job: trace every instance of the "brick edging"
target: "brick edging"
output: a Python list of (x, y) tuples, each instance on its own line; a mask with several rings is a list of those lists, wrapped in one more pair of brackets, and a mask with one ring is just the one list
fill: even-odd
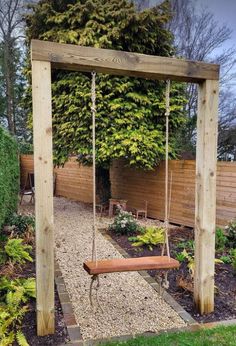
[(80, 328), (77, 323), (75, 317), (73, 310), (73, 307), (68, 293), (66, 289), (65, 283), (58, 263), (55, 259), (55, 281), (62, 309), (64, 320), (68, 333), (70, 340), (71, 341), (65, 345), (76, 346), (83, 346), (84, 344), (80, 330)]

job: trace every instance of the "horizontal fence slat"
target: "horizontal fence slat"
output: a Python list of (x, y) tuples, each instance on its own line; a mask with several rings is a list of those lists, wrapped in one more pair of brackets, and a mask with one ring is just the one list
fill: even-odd
[[(163, 220), (164, 216), (164, 198), (165, 166), (163, 162), (154, 170), (146, 172), (133, 168), (127, 167), (124, 161), (120, 160), (114, 162), (111, 168), (110, 173), (112, 196), (129, 200), (127, 204), (128, 209), (144, 207), (144, 200), (148, 200), (148, 216), (157, 219)], [(187, 226), (194, 227), (195, 189), (195, 161), (191, 160), (174, 160), (169, 162), (169, 171), (172, 172), (172, 187), (170, 215), (170, 222)], [(92, 203), (92, 168), (88, 166), (83, 166), (79, 164), (75, 157), (71, 157), (64, 167), (55, 168), (54, 170), (57, 174), (56, 195), (88, 203)], [(236, 218), (236, 162), (218, 162), (217, 169), (217, 226), (225, 226), (231, 219)], [(27, 172), (33, 172), (33, 155), (21, 155), (21, 185), (23, 185), (27, 176)]]

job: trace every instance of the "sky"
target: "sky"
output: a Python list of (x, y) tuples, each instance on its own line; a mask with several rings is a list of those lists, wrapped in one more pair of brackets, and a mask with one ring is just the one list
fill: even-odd
[(226, 43), (228, 47), (231, 46), (235, 46), (236, 49), (236, 0), (194, 0), (199, 3), (199, 7), (205, 6), (206, 7), (207, 6), (211, 12), (215, 15), (216, 19), (222, 24), (226, 24), (232, 31), (232, 36), (231, 40)]
[[(228, 28), (232, 30), (231, 39), (226, 41), (217, 51), (217, 54), (221, 49), (224, 50), (234, 47), (236, 50), (236, 0), (195, 0), (199, 9), (199, 11), (206, 8), (207, 9), (214, 14), (216, 21), (218, 21), (220, 25), (226, 24)], [(150, 0), (150, 4), (153, 5), (158, 4), (162, 2), (162, 0)], [(236, 81), (232, 80), (231, 85), (236, 92)], [(232, 70), (236, 72), (236, 67)]]
[[(232, 31), (232, 37), (230, 41), (228, 41), (227, 46), (235, 46), (236, 49), (236, 0), (195, 0), (195, 1), (198, 5), (199, 9), (203, 8), (208, 8), (210, 12), (212, 12), (215, 16), (216, 20), (221, 24), (226, 24)], [(157, 4), (162, 2), (162, 0), (152, 0), (149, 2), (153, 5)]]

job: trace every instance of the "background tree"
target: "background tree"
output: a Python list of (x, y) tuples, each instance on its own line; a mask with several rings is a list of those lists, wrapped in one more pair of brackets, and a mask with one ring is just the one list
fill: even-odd
[[(63, 43), (68, 43), (105, 48), (109, 48), (165, 56), (169, 56), (173, 53), (171, 33), (164, 28), (169, 18), (169, 10), (167, 1), (157, 7), (138, 13), (133, 3), (123, 0), (116, 0), (46, 1), (42, 0), (32, 8), (32, 13), (28, 15), (26, 20), (28, 40), (35, 38)], [(108, 181), (109, 174), (108, 169), (113, 159), (125, 158), (130, 165), (151, 169), (164, 157), (165, 125), (165, 116), (164, 83), (137, 78), (117, 77), (98, 74), (97, 79), (97, 123), (96, 130), (97, 134), (96, 143), (98, 171), (98, 181)], [(63, 164), (71, 154), (77, 154), (80, 162), (85, 163), (91, 163), (91, 131), (90, 90), (91, 78), (90, 74), (64, 71), (54, 71), (52, 80), (53, 104), (54, 154), (56, 164)], [(180, 84), (173, 84), (171, 96), (171, 113), (170, 124), (171, 132), (175, 131), (184, 121), (182, 90)], [(171, 141), (170, 152), (175, 156), (176, 148), (174, 140)]]
[[(23, 51), (19, 44), (20, 39), (22, 34), (21, 33), (23, 19), (22, 15), (23, 7), (23, 0), (1, 0), (0, 5), (0, 83), (1, 81), (0, 92), (1, 105), (0, 112), (1, 112), (0, 117), (2, 124), (6, 126), (12, 134), (16, 134), (16, 122), (21, 119), (16, 119), (19, 109), (20, 96), (21, 96), (23, 83), (21, 66), (23, 62), (22, 55)], [(21, 108), (21, 117), (23, 111)]]
[[(189, 0), (170, 0), (172, 11), (172, 20), (168, 22), (167, 27), (174, 35), (174, 44), (176, 48), (176, 55), (192, 60), (207, 61), (220, 64), (221, 68), (220, 72), (220, 108), (219, 131), (220, 140), (219, 141), (219, 153), (225, 152), (224, 145), (224, 139), (227, 132), (223, 131), (227, 123), (228, 128), (233, 125), (233, 116), (236, 112), (235, 103), (236, 98), (235, 93), (229, 91), (231, 82), (235, 76), (233, 70), (236, 60), (236, 52), (234, 48), (230, 48), (225, 50), (222, 47), (225, 42), (230, 39), (232, 31), (225, 25), (219, 25), (212, 13), (205, 8), (201, 10), (197, 9), (196, 2)], [(179, 135), (179, 143), (183, 148), (183, 150), (191, 151), (195, 153), (196, 127), (197, 107), (197, 86), (194, 84), (188, 84), (186, 87), (186, 97), (188, 101), (186, 105), (186, 109), (188, 120), (178, 135)]]

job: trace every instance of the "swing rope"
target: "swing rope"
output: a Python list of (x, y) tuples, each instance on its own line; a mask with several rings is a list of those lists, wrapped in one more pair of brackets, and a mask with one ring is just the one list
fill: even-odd
[(95, 139), (96, 113), (96, 72), (92, 72), (91, 96), (92, 106), (91, 105), (92, 118), (92, 151), (93, 171), (93, 231), (92, 252), (92, 261), (96, 262), (97, 265), (97, 256), (96, 235), (97, 231), (96, 210), (96, 148)]
[(162, 256), (164, 255), (165, 249), (166, 247), (166, 252), (168, 257), (170, 258), (169, 239), (168, 231), (169, 229), (169, 224), (170, 202), (171, 197), (172, 179), (172, 173), (171, 176), (170, 192), (169, 189), (169, 137), (169, 126), (170, 104), (170, 80), (167, 80), (166, 89), (166, 93), (165, 97), (166, 103), (165, 107), (166, 107), (165, 115), (166, 119), (166, 131), (165, 152), (165, 217), (164, 221), (165, 237), (164, 243), (162, 249)]
[[(92, 247), (92, 262), (84, 262), (84, 268), (90, 273), (90, 265), (94, 264), (92, 278), (90, 288), (90, 302), (93, 306), (92, 299), (92, 290), (95, 282), (97, 282), (95, 288), (97, 292), (100, 285), (99, 280), (99, 274), (103, 272), (101, 266), (102, 261), (97, 261), (97, 248), (96, 244), (97, 232), (96, 207), (96, 147), (95, 143), (96, 137), (95, 138), (96, 116), (96, 72), (92, 72), (91, 94), (91, 98), (92, 106), (91, 104), (92, 122), (92, 151), (93, 173), (93, 224)], [(168, 288), (169, 284), (167, 277), (167, 275), (169, 268), (178, 268), (179, 262), (170, 258), (170, 254), (168, 234), (169, 222), (170, 207), (172, 183), (172, 171), (170, 177), (170, 190), (169, 187), (169, 169), (168, 165), (169, 147), (169, 126), (170, 104), (170, 82), (168, 79), (166, 86), (166, 109), (165, 113), (166, 121), (166, 131), (165, 154), (165, 217), (164, 222), (165, 236), (164, 243), (162, 248), (161, 255), (165, 259), (164, 253), (166, 249), (169, 265), (167, 263), (163, 266), (164, 272), (162, 272), (162, 277), (163, 287)], [(119, 268), (119, 270), (113, 267), (111, 271), (106, 271), (104, 272), (125, 271)], [(129, 267), (129, 260), (126, 261), (128, 265), (125, 270), (136, 270), (135, 268), (131, 269)], [(148, 257), (143, 257), (143, 259), (147, 261), (146, 263), (148, 263)], [(161, 266), (160, 262), (156, 262), (156, 266)], [(146, 264), (148, 269), (151, 264)], [(137, 263), (136, 268), (139, 267)], [(98, 296), (97, 299), (98, 302)]]

